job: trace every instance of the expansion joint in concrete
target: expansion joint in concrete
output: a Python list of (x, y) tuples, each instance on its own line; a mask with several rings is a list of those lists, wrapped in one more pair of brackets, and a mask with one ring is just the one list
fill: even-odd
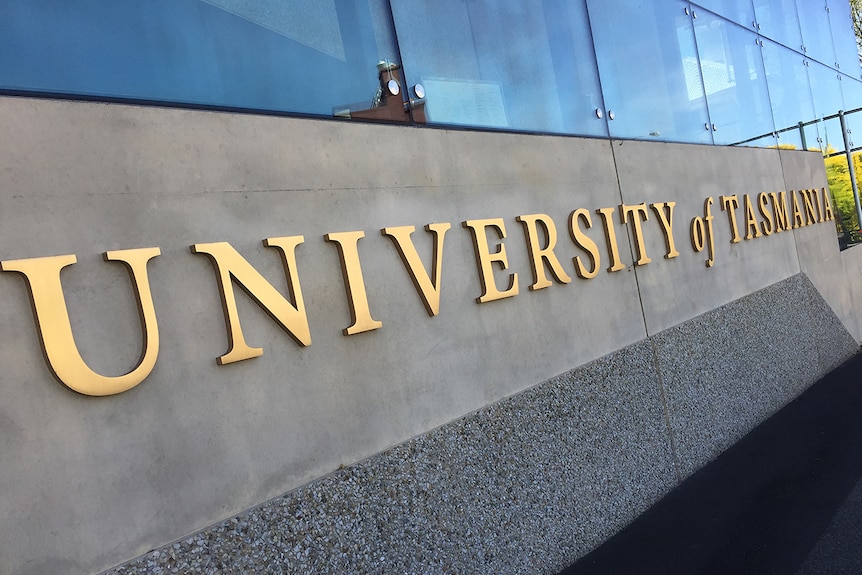
[(674, 471), (677, 483), (681, 483), (683, 479), (677, 448), (671, 423), (669, 410), (662, 373), (661, 367), (655, 342), (652, 337), (648, 337), (657, 382), (661, 399), (664, 421), (666, 427), (669, 446), (673, 461)]

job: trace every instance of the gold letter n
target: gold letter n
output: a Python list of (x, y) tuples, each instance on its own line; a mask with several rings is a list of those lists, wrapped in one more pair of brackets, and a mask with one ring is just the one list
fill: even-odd
[(264, 246), (278, 248), (289, 281), (288, 286), (296, 305), (291, 303), (283, 296), (228, 243), (222, 242), (192, 245), (191, 252), (208, 254), (216, 270), (224, 309), (230, 347), (227, 353), (216, 359), (219, 366), (263, 355), (263, 348), (252, 348), (246, 343), (239, 320), (232, 280), (236, 281), (270, 316), (278, 322), (299, 345), (311, 346), (311, 337), (296, 268), (295, 248), (304, 241), (303, 236), (264, 239)]

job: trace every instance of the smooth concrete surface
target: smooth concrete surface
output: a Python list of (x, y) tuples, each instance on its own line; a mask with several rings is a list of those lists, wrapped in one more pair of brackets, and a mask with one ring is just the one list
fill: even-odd
[[(21, 519), (0, 541), (4, 567), (11, 573), (86, 571), (103, 568), (206, 525), (645, 337), (634, 275), (628, 270), (532, 292), (524, 231), (515, 216), (545, 212), (557, 221), (559, 256), (569, 270), (576, 250), (565, 230), (570, 210), (618, 205), (619, 195), (609, 141), (486, 134), (120, 106), (5, 98), (0, 101), (0, 121), (7, 131), (0, 145), (0, 215), (3, 233), (1, 260), (76, 253), (79, 262), (62, 273), (77, 345), (95, 370), (115, 375), (133, 367), (142, 347), (133, 296), (122, 266), (99, 261), (105, 250), (158, 246), (162, 253), (148, 266), (162, 344), (155, 371), (138, 387), (106, 399), (79, 396), (55, 382), (42, 359), (24, 280), (16, 274), (0, 274), (3, 456), (10, 464), (0, 470), (0, 516)], [(238, 289), (239, 314), (248, 343), (265, 349), (262, 357), (221, 367), (214, 360), (228, 348), (216, 277), (208, 258), (190, 253), (191, 244), (227, 240), (281, 291), (287, 290), (278, 254), (261, 246), (263, 238), (303, 234), (296, 261), (314, 343), (303, 349)], [(441, 313), (429, 318), (391, 241), (379, 233), (386, 226), (415, 225), (415, 242), (425, 265), (430, 267), (431, 242), (421, 227), (430, 222), (451, 222), (443, 254)], [(502, 289), (510, 273), (518, 273), (519, 296), (479, 305), (474, 301), (481, 293), (471, 237), (461, 220), (503, 218), (510, 269), (494, 271)], [(341, 332), (351, 321), (336, 248), (323, 240), (324, 233), (364, 230), (359, 249), (372, 314), (384, 327), (346, 338)]]
[[(106, 250), (159, 246), (161, 254), (148, 265), (162, 345), (153, 373), (137, 387), (117, 396), (94, 398), (77, 395), (54, 380), (43, 359), (24, 280), (17, 274), (0, 272), (0, 451), (6, 464), (0, 467), (0, 516), (16, 525), (0, 536), (0, 574), (92, 572), (129, 559), (573, 369), (799, 272), (799, 256), (790, 233), (731, 246), (719, 240), (716, 269), (701, 268), (704, 254), (693, 254), (686, 234), (697, 203), (726, 189), (752, 194), (781, 187), (783, 178), (777, 152), (399, 127), (131, 106), (0, 97), (0, 261), (74, 253), (79, 262), (63, 271), (62, 279), (77, 346), (93, 370), (113, 376), (132, 369), (141, 351), (140, 326), (128, 277), (121, 265), (100, 259)], [(277, 253), (260, 245), (263, 238), (302, 235), (296, 263), (313, 343), (302, 349), (239, 289), (236, 303), (248, 343), (265, 349), (263, 357), (224, 366), (214, 363), (227, 349), (227, 337), (214, 270), (207, 257), (190, 253), (192, 243), (228, 241), (277, 289), (287, 294), (287, 281)], [(607, 273), (608, 250), (596, 210), (624, 202), (678, 201), (674, 230), (681, 257), (665, 261), (658, 250), (663, 241), (653, 214), (646, 232), (653, 263), (636, 269), (632, 264), (632, 234), (615, 213), (623, 270)], [(391, 241), (379, 233), (386, 226), (415, 225), (414, 241), (426, 269), (430, 267), (432, 241), (422, 225), (449, 221), (443, 256), (441, 314), (429, 318)], [(482, 304), (475, 301), (482, 291), (471, 237), (462, 220), (502, 218), (509, 267), (492, 266), (500, 290), (516, 272), (520, 295)], [(366, 233), (358, 245), (371, 313), (383, 328), (351, 336), (341, 335), (351, 320), (337, 249), (322, 236), (354, 229)], [(516, 215), (547, 214), (555, 222), (558, 238), (554, 251), (572, 282), (533, 291), (525, 232)], [(603, 270), (590, 281), (574, 276), (572, 257), (585, 255), (568, 237), (567, 218), (578, 207), (591, 211), (594, 225), (586, 234), (599, 246)], [(490, 252), (496, 251), (498, 238), (489, 230)], [(679, 166), (696, 160), (698, 170)], [(722, 213), (714, 206), (717, 231)]]
[[(862, 309), (862, 284), (859, 280), (862, 276), (862, 249), (857, 245), (840, 252), (840, 264), (844, 272), (844, 278), (838, 277), (839, 282), (843, 280), (843, 286), (850, 294), (850, 306), (851, 310), (857, 310)], [(858, 329), (855, 333), (858, 341), (862, 341), (862, 318), (859, 317), (858, 313), (854, 313), (849, 321), (845, 323)]]
[[(785, 186), (777, 150), (616, 141), (613, 148), (623, 199), (628, 204), (675, 201), (674, 218), (675, 243), (680, 256), (670, 259), (662, 259), (667, 250), (655, 214), (650, 212), (650, 220), (644, 223), (647, 254), (653, 261), (636, 269), (648, 333), (654, 334), (798, 273), (800, 269), (792, 231), (731, 244), (732, 235), (727, 213), (721, 210), (720, 196), (738, 195), (741, 209), (745, 193), (755, 199), (760, 192), (782, 191)], [(707, 268), (708, 248), (697, 254), (692, 247), (690, 229), (692, 218), (705, 216), (705, 200), (713, 197), (711, 209), (715, 250), (714, 265)], [(744, 212), (737, 209), (738, 228), (744, 233)]]
[[(793, 230), (801, 271), (808, 276), (839, 318), (858, 341), (862, 341), (862, 327), (858, 322), (856, 310), (862, 309), (854, 304), (853, 297), (855, 289), (853, 279), (861, 276), (852, 274), (843, 253), (836, 250), (836, 228), (833, 224), (809, 226)], [(815, 152), (806, 152), (800, 153), (787, 150), (779, 150), (786, 190), (795, 190), (812, 188), (818, 190), (829, 189), (823, 166), (823, 161), (820, 154)]]

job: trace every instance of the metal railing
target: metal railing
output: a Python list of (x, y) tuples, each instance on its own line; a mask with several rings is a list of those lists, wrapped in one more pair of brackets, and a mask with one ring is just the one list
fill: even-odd
[[(780, 134), (798, 130), (803, 150), (808, 150), (807, 140), (805, 132), (806, 127), (823, 123), (830, 120), (839, 119), (844, 149), (840, 151), (830, 152), (826, 149), (821, 148), (824, 159), (842, 155), (846, 156), (848, 171), (855, 208), (858, 230), (843, 230), (849, 235), (853, 232), (862, 235), (862, 208), (853, 159), (853, 153), (862, 151), (862, 146), (852, 147), (846, 122), (846, 117), (862, 111), (862, 106), (848, 111), (839, 110), (838, 113), (808, 121), (800, 121), (795, 125), (787, 127), (738, 142), (730, 145), (742, 145), (760, 140), (767, 137), (780, 138)], [(842, 249), (847, 248), (847, 242), (842, 242), (839, 237), (839, 243)], [(822, 145), (822, 140), (818, 137), (818, 143)], [(842, 219), (840, 224), (844, 229), (844, 223)]]

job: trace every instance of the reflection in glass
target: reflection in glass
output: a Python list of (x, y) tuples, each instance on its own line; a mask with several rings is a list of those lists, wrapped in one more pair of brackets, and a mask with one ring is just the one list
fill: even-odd
[(826, 0), (796, 0), (803, 41), (804, 51), (807, 56), (829, 66), (835, 66), (835, 56), (832, 42), (829, 32), (829, 18), (826, 9)]
[(758, 28), (760, 34), (796, 51), (802, 51), (802, 38), (795, 0), (754, 0), (754, 7)]
[(0, 4), (0, 88), (21, 91), (38, 91), (78, 95), (329, 115), (343, 104), (360, 100), (370, 107), (379, 87), (378, 61), (398, 62), (386, 0), (348, 2), (337, 0), (306, 0), (288, 3), (278, 0), (150, 0), (142, 2), (27, 0), (3, 0)]
[[(808, 78), (808, 69), (805, 64), (805, 58), (800, 54), (768, 40), (764, 40), (762, 51), (768, 89), (775, 126), (779, 134), (779, 143), (783, 145), (792, 145), (799, 149), (803, 147), (802, 136), (797, 125), (812, 122), (816, 117), (814, 105)], [(817, 125), (803, 126), (806, 147), (819, 149)]]
[(755, 33), (708, 13), (695, 20), (695, 32), (708, 107), (712, 121), (717, 127), (714, 137), (716, 143), (725, 144), (743, 143), (766, 134), (772, 133), (774, 129), (760, 47)]
[[(844, 108), (842, 93), (842, 84), (838, 79), (838, 72), (825, 66), (809, 60), (808, 71), (816, 115), (819, 119), (835, 115)], [(821, 149), (826, 153), (844, 150), (843, 135), (838, 118), (833, 118), (822, 122), (820, 127)]]
[(862, 75), (862, 70), (860, 66), (855, 34), (852, 25), (849, 2), (845, 1), (829, 2), (829, 18), (838, 68), (843, 73), (859, 80)]
[(851, 146), (854, 148), (862, 147), (862, 82), (849, 77), (844, 77), (842, 83), (842, 91), (846, 114), (845, 118), (850, 134)]
[(427, 122), (507, 129), (607, 136), (606, 123), (595, 113), (603, 107), (583, 1), (533, 0), (514, 2), (503, 0), (438, 0), (432, 3), (397, 1), (391, 3), (409, 83), (421, 83), (425, 89)]
[(744, 27), (751, 28), (755, 18), (755, 14), (751, 0), (695, 0), (694, 4), (707, 9), (722, 17), (737, 23)]
[(615, 120), (608, 122), (612, 137), (707, 143), (712, 141), (696, 50), (690, 15), (686, 15), (684, 2), (624, 0), (609, 2), (605, 0), (590, 0), (588, 4), (601, 80), (607, 108), (615, 112)]

